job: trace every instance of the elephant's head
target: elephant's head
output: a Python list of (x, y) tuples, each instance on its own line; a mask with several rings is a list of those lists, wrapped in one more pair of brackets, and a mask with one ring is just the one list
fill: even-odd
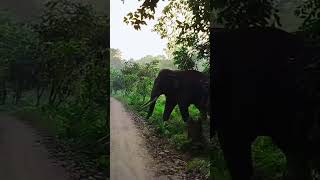
[(150, 104), (149, 110), (148, 112), (147, 119), (152, 115), (155, 105), (156, 101), (160, 95), (164, 94), (167, 95), (173, 95), (178, 92), (176, 91), (179, 89), (180, 83), (179, 77), (176, 71), (173, 71), (168, 69), (164, 69), (160, 71), (156, 79), (155, 79), (151, 94), (151, 98), (150, 99), (144, 106)]

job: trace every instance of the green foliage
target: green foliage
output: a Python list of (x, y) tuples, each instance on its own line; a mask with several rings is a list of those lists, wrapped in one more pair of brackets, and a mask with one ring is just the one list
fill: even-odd
[(230, 28), (248, 27), (257, 26), (263, 26), (263, 27), (272, 25), (275, 26), (281, 26), (280, 19), (277, 13), (279, 12), (275, 5), (276, 1), (275, 0), (255, 1), (231, 0), (213, 0), (212, 3), (213, 12), (216, 12), (216, 16), (213, 20), (213, 24), (217, 23), (224, 24), (225, 27)]
[(209, 178), (210, 174), (210, 165), (209, 161), (202, 159), (196, 158), (188, 162), (187, 167), (188, 171), (189, 171), (202, 174), (207, 178)]
[(199, 1), (195, 1), (179, 0), (177, 1), (169, 1), (169, 4), (165, 7), (163, 11), (163, 15), (158, 19), (157, 23), (154, 27), (154, 30), (160, 34), (162, 38), (166, 38), (169, 40), (168, 47), (170, 51), (174, 51), (176, 46), (179, 45), (185, 47), (191, 48), (194, 54), (196, 54), (198, 59), (205, 58), (208, 62), (209, 50), (209, 43), (208, 45), (209, 37), (209, 24), (210, 20), (209, 16), (210, 12), (208, 4), (210, 2), (206, 0)]
[(258, 137), (253, 145), (253, 157), (255, 164), (257, 168), (257, 172), (259, 172), (259, 176), (265, 176), (267, 177), (271, 175), (269, 174), (274, 174), (273, 178), (276, 179), (281, 179), (283, 171), (284, 173), (285, 171), (286, 165), (286, 161), (285, 156), (277, 146), (273, 144), (273, 143), (271, 138), (267, 137)]
[(311, 39), (318, 44), (319, 44), (319, 40), (320, 38), (319, 34), (320, 30), (320, 5), (319, 1), (315, 0), (307, 0), (309, 1), (304, 1), (302, 4), (297, 7), (294, 13), (295, 13), (295, 15), (303, 19), (304, 20), (300, 28), (300, 30), (304, 31), (307, 36)]
[(138, 8), (136, 12), (132, 13), (128, 13), (127, 17), (124, 18), (124, 22), (129, 23), (136, 29), (138, 30), (141, 29), (141, 25), (146, 25), (146, 23), (145, 19), (154, 19), (154, 16), (156, 5), (159, 0), (149, 0), (151, 1), (146, 1)]
[(180, 48), (173, 52), (173, 56), (174, 64), (178, 66), (179, 69), (184, 70), (192, 70), (196, 68), (196, 65), (192, 58), (189, 54), (187, 48), (183, 47)]
[(113, 68), (111, 68), (110, 79), (111, 79), (110, 83), (110, 87), (112, 90), (113, 91), (117, 92), (119, 90), (124, 90), (125, 88), (125, 80), (121, 73), (121, 71)]
[[(177, 67), (172, 63), (174, 62), (170, 60), (165, 57), (166, 56), (161, 55), (155, 56), (148, 55), (139, 59), (135, 60), (136, 63), (143, 66), (143, 65), (148, 64), (155, 62), (158, 62), (158, 68), (161, 69), (177, 69)], [(122, 53), (119, 49), (115, 49), (111, 48), (110, 51), (110, 66), (111, 68), (119, 70), (124, 68), (126, 60), (122, 58)], [(129, 60), (129, 62), (131, 61), (133, 60)]]
[(144, 57), (143, 57), (140, 59), (136, 60), (137, 63), (142, 65), (145, 64), (153, 62), (158, 62), (158, 68), (161, 69), (176, 69), (178, 68), (174, 65), (173, 61), (170, 60), (165, 57), (166, 56), (161, 55), (155, 56), (148, 55)]
[(22, 106), (18, 111), (22, 118), (26, 118), (30, 114), (34, 114), (26, 120), (34, 121), (38, 121), (42, 127), (49, 128), (50, 131), (56, 135), (59, 141), (66, 144), (75, 152), (81, 153), (87, 157), (88, 157), (96, 162), (97, 168), (102, 169), (109, 168), (109, 163), (106, 152), (108, 145), (107, 139), (109, 136), (109, 132), (106, 128), (107, 124), (106, 123), (107, 113), (103, 107), (83, 106), (85, 105), (76, 103), (74, 104), (67, 104), (59, 108), (47, 105), (40, 107), (35, 107), (31, 104)]
[(190, 141), (185, 134), (177, 134), (173, 135), (170, 139), (170, 142), (175, 145), (175, 147), (179, 150), (183, 150), (183, 151), (187, 150), (188, 146), (189, 148)]
[[(154, 31), (158, 32), (162, 38), (168, 38), (168, 53), (175, 57), (180, 56), (176, 53), (184, 52), (190, 55), (185, 59), (176, 58), (175, 64), (180, 66), (183, 69), (189, 69), (196, 66), (192, 64), (197, 64), (200, 59), (208, 64), (209, 60), (209, 38), (210, 16), (209, 0), (194, 1), (182, 0), (169, 0), (169, 2), (162, 12), (162, 16), (157, 19), (157, 23), (154, 27)], [(141, 25), (145, 25), (147, 19), (153, 19), (156, 5), (159, 1), (145, 1), (139, 9), (133, 13), (129, 13), (124, 19), (125, 22), (134, 26), (134, 28), (139, 29)], [(187, 48), (182, 51), (179, 47)]]
[(125, 62), (124, 61), (124, 66), (120, 71), (112, 70), (111, 73), (112, 90), (115, 91), (119, 91), (117, 90), (123, 89), (127, 95), (131, 94), (136, 93), (143, 97), (142, 99), (137, 101), (144, 101), (151, 90), (152, 86), (152, 80), (156, 75), (156, 74), (159, 70), (157, 66), (158, 66), (158, 61), (154, 61), (141, 65), (135, 62), (129, 61)]
[[(164, 11), (163, 12), (164, 14), (169, 13), (172, 15), (171, 11), (172, 9), (179, 10), (180, 8), (181, 12), (176, 14), (179, 14), (186, 15), (182, 13), (186, 13), (191, 12), (195, 15), (191, 17), (191, 18), (197, 26), (198, 27), (196, 27), (192, 25), (194, 27), (198, 30), (204, 30), (207, 25), (207, 24), (210, 20), (210, 1), (208, 0), (195, 1), (179, 0), (177, 1), (173, 0), (169, 0), (169, 5), (165, 7)], [(149, 20), (154, 19), (155, 11), (157, 4), (160, 0), (153, 0), (149, 1), (144, 1), (144, 2), (135, 12), (131, 12), (124, 18), (124, 22), (125, 22), (132, 25), (136, 29), (140, 29), (142, 24), (143, 25), (147, 25), (146, 20)], [(183, 24), (183, 22), (179, 20), (179, 24)], [(174, 15), (170, 17), (177, 17)], [(176, 19), (172, 20), (176, 21)]]
[(119, 69), (118, 70), (122, 68), (123, 66), (123, 60), (121, 55), (121, 51), (119, 49), (115, 49), (111, 48), (110, 51), (110, 67), (115, 69)]
[(18, 61), (24, 59), (28, 59), (33, 58), (36, 51), (36, 46), (38, 42), (38, 38), (37, 35), (29, 25), (25, 25), (17, 23), (11, 15), (7, 12), (0, 11), (0, 17), (1, 15), (0, 24), (0, 36), (1, 40), (0, 45), (0, 62), (2, 66), (8, 66), (8, 63)]
[(96, 24), (97, 19), (94, 19), (96, 15), (91, 5), (84, 4), (67, 0), (52, 0), (45, 3), (45, 8), (44, 12), (41, 17), (41, 23), (35, 25), (35, 27), (41, 36), (41, 39), (48, 41), (58, 41), (62, 40), (75, 38), (76, 39), (81, 39), (85, 42), (85, 38), (88, 38), (92, 32), (92, 29)]

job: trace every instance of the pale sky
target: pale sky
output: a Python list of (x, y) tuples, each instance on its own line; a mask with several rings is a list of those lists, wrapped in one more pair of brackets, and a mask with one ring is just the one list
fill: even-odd
[[(129, 24), (123, 23), (123, 18), (130, 12), (134, 12), (144, 1), (132, 0), (125, 0), (124, 5), (121, 0), (111, 0), (110, 3), (110, 44), (111, 48), (120, 49), (122, 53), (122, 57), (127, 60), (131, 59), (129, 58), (137, 59), (141, 58), (147, 55), (154, 55), (152, 56), (161, 55), (165, 55), (164, 50), (166, 48), (167, 40), (165, 39), (161, 39), (159, 34), (151, 31), (155, 23), (155, 19), (151, 21), (147, 20), (147, 26), (143, 25), (140, 30), (136, 30)], [(168, 2), (159, 1), (158, 6), (156, 9), (156, 18), (161, 14), (163, 8)]]

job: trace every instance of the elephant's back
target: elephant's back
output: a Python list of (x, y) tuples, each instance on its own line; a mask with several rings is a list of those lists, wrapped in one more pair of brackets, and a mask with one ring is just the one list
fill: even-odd
[(210, 83), (209, 80), (208, 76), (207, 76), (203, 73), (196, 71), (187, 71), (183, 72), (182, 72), (180, 77), (183, 79), (181, 80), (183, 84), (182, 87), (182, 91), (186, 91), (194, 96), (194, 98), (197, 98), (198, 96), (202, 97), (208, 93), (209, 83)]
[(213, 63), (218, 63), (219, 57), (224, 57), (224, 61), (236, 59), (240, 61), (244, 61), (247, 59), (269, 59), (282, 57), (284, 58), (293, 57), (297, 57), (302, 52), (303, 48), (303, 41), (299, 37), (295, 35), (279, 29), (273, 28), (260, 28), (248, 28), (232, 30), (222, 30), (216, 31), (212, 30), (212, 33), (210, 39), (212, 46), (211, 46), (214, 58)]
[(181, 71), (177, 72), (180, 73), (180, 76), (187, 80), (192, 81), (200, 81), (198, 80), (202, 81), (209, 80), (209, 77), (203, 73), (195, 70), (188, 70), (184, 71)]

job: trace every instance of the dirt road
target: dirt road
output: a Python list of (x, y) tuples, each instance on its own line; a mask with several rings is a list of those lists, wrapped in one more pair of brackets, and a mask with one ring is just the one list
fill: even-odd
[(150, 180), (155, 179), (151, 170), (152, 166), (152, 158), (145, 147), (145, 143), (143, 138), (135, 126), (133, 120), (120, 102), (113, 98), (111, 98), (111, 114), (110, 118), (111, 132), (111, 152), (111, 167), (110, 172), (111, 180)]
[(0, 114), (0, 179), (3, 180), (68, 180), (66, 171), (62, 167), (56, 166), (54, 161), (49, 159), (49, 155), (47, 150), (44, 146), (37, 141), (38, 139), (33, 129), (15, 118), (9, 116), (4, 114)]

